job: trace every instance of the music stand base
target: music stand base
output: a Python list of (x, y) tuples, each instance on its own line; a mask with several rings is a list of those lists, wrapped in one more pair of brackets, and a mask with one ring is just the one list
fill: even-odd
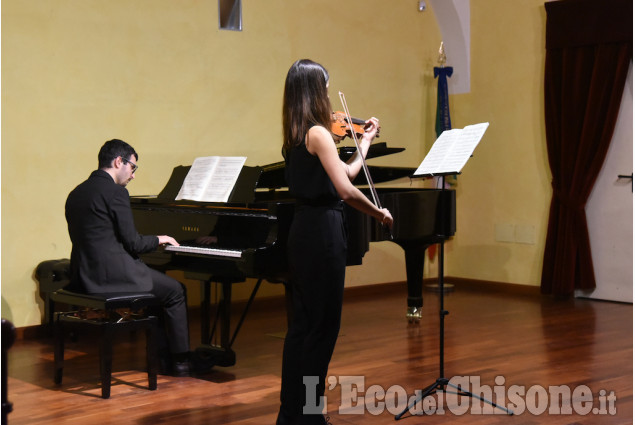
[[(410, 404), (402, 412), (395, 416), (395, 420), (399, 420), (419, 402), (429, 395), (433, 394), (437, 392), (453, 393), (461, 396), (465, 396), (475, 398), (505, 412), (507, 415), (512, 416), (513, 412), (506, 408), (498, 405), (493, 402), (463, 389), (459, 386), (450, 383), (447, 378), (438, 378), (433, 384), (425, 388), (417, 398)], [(451, 392), (447, 390), (447, 386), (454, 388), (457, 392)]]

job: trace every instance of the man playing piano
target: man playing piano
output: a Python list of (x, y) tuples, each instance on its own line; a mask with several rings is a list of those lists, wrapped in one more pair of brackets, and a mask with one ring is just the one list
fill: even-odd
[[(72, 242), (70, 290), (88, 293), (127, 292), (143, 291), (152, 293), (161, 300), (164, 310), (165, 325), (170, 353), (171, 372), (176, 376), (189, 376), (189, 338), (185, 289), (181, 283), (158, 271), (151, 269), (139, 259), (138, 254), (152, 251), (162, 244), (179, 245), (172, 237), (164, 235), (158, 236), (140, 235), (136, 230), (130, 205), (129, 194), (125, 187), (136, 175), (138, 155), (130, 145), (121, 140), (113, 139), (104, 144), (98, 154), (98, 170), (92, 172), (89, 178), (74, 189), (67, 198), (65, 212), (70, 238)], [(168, 353), (159, 353), (163, 359)]]

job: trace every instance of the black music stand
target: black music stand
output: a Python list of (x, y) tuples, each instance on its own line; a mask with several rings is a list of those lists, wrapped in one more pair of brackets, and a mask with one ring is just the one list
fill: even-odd
[[(449, 382), (449, 379), (445, 377), (444, 368), (444, 319), (449, 313), (444, 307), (444, 243), (447, 235), (437, 235), (440, 237), (439, 248), (438, 282), (439, 304), (439, 332), (440, 336), (439, 341), (439, 376), (434, 383), (424, 388), (419, 396), (400, 413), (395, 416), (395, 420), (399, 420), (413, 407), (420, 401), (429, 395), (438, 392), (452, 393), (462, 396), (476, 398), (480, 400), (504, 411), (509, 415), (513, 415), (512, 411), (496, 404), (491, 401), (463, 389)], [(446, 190), (445, 185), (445, 176), (457, 174), (453, 172), (451, 173), (446, 173), (426, 174), (425, 177), (441, 177), (441, 218), (442, 222), (440, 227), (444, 233), (446, 229), (445, 224), (445, 194)], [(456, 392), (447, 391), (447, 387), (455, 388)]]

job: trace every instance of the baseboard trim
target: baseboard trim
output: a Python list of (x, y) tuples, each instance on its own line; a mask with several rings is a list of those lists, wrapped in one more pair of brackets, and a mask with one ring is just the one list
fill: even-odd
[[(456, 289), (483, 292), (495, 292), (519, 295), (536, 296), (541, 296), (540, 287), (510, 283), (446, 276), (443, 283), (454, 285)], [(345, 288), (345, 297), (348, 295), (354, 295), (354, 297), (379, 295), (391, 291), (395, 291), (397, 286), (405, 288), (406, 283), (402, 281), (359, 286)], [(438, 284), (438, 278), (423, 278), (423, 286), (434, 285)]]
[[(526, 296), (542, 296), (539, 286), (533, 286), (501, 282), (446, 276), (443, 283), (454, 285), (456, 290), (482, 292), (492, 292)], [(406, 297), (406, 284), (403, 280), (369, 285), (363, 285), (345, 288), (344, 293), (345, 302), (354, 302), (365, 298), (381, 296), (383, 294), (404, 291), (404, 301)], [(47, 324), (41, 324), (16, 328), (16, 339), (20, 340), (40, 338), (52, 335), (52, 330)], [(254, 299), (251, 309), (280, 309), (285, 308), (285, 297), (277, 295)], [(232, 310), (241, 312), (246, 302), (244, 299), (233, 303)], [(422, 280), (424, 286), (438, 283), (438, 278), (426, 278)], [(196, 311), (197, 307), (190, 306), (189, 311)]]
[[(455, 285), (458, 288), (462, 290), (472, 290), (482, 292), (497, 292), (517, 295), (538, 296), (542, 296), (539, 286), (534, 286), (510, 283), (503, 282), (479, 280), (466, 278), (454, 277), (449, 276), (449, 277), (444, 278), (444, 282)], [(438, 279), (429, 279), (435, 283)]]

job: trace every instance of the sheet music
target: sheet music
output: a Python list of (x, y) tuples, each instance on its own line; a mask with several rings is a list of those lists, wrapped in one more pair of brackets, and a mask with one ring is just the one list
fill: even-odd
[(227, 202), (244, 164), (247, 157), (232, 157), (210, 156), (208, 157), (199, 157), (195, 159), (189, 171), (177, 196), (176, 200), (184, 199), (207, 202)]
[(414, 176), (421, 175), (458, 174), (465, 165), (483, 136), (490, 123), (484, 123), (467, 126), (462, 129), (453, 129), (444, 131), (435, 142), (431, 149), (415, 172)]

